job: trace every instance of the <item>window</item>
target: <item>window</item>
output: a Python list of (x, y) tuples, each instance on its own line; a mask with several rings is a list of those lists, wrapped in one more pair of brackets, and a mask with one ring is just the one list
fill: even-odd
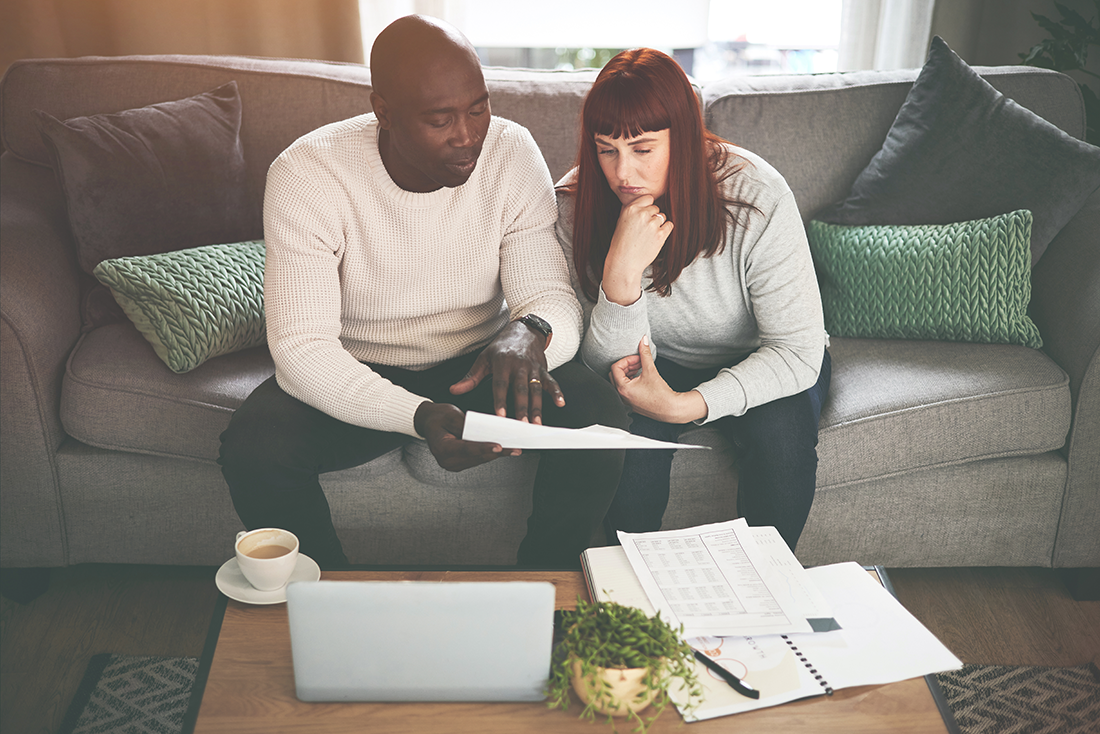
[(786, 74), (831, 72), (837, 69), (842, 0), (634, 0), (630, 4), (597, 0), (557, 0), (551, 3), (516, 3), (512, 0), (360, 0), (365, 46), (368, 50), (378, 32), (396, 17), (416, 12), (443, 18), (462, 30), (474, 44), (484, 65), (538, 68), (601, 68), (617, 51), (634, 46), (649, 46), (671, 53), (698, 82), (739, 74)]

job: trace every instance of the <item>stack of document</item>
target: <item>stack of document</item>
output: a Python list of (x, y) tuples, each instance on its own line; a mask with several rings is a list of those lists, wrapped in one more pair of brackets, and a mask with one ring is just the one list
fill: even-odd
[[(695, 721), (771, 706), (852, 686), (884, 684), (958, 668), (963, 664), (861, 566), (847, 563), (804, 569), (773, 527), (750, 527), (742, 519), (681, 530), (639, 534), (619, 533), (621, 547), (590, 548), (581, 555), (591, 598), (640, 608), (651, 615), (657, 612), (675, 627), (682, 625), (689, 644), (761, 693), (758, 700), (743, 696), (700, 663), (696, 669), (704, 690), (704, 703), (684, 718)], [(687, 693), (673, 690), (672, 698), (683, 714)]]

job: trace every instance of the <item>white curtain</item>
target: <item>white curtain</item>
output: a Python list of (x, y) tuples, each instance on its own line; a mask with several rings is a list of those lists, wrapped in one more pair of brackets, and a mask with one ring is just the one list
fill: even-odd
[(378, 32), (395, 19), (409, 13), (418, 13), (443, 19), (461, 30), (476, 47), (583, 48), (624, 48), (636, 46), (649, 46), (666, 49), (699, 47), (706, 43), (710, 0), (676, 0), (675, 6), (667, 0), (632, 0), (629, 4), (588, 0), (545, 0), (541, 2), (518, 2), (514, 0), (359, 0), (363, 31), (363, 41), (368, 53)]
[(844, 0), (842, 10), (842, 22), (838, 55), (838, 71), (920, 68), (924, 64), (931, 39), (932, 23), (936, 0)]

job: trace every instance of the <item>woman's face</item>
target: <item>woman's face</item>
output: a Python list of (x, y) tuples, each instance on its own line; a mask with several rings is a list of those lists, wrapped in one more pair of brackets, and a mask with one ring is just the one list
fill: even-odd
[(595, 135), (597, 157), (608, 184), (624, 206), (640, 197), (647, 194), (657, 199), (667, 192), (670, 144), (669, 129), (654, 132), (647, 132), (632, 138), (614, 138), (599, 134)]

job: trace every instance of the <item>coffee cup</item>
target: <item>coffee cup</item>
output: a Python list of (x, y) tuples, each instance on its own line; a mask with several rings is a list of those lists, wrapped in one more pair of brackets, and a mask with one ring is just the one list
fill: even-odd
[(296, 536), (289, 531), (277, 528), (263, 528), (250, 531), (243, 531), (237, 534), (235, 546), (236, 557), (240, 570), (251, 585), (259, 591), (275, 591), (286, 585), (296, 566), (299, 553), (299, 542)]

